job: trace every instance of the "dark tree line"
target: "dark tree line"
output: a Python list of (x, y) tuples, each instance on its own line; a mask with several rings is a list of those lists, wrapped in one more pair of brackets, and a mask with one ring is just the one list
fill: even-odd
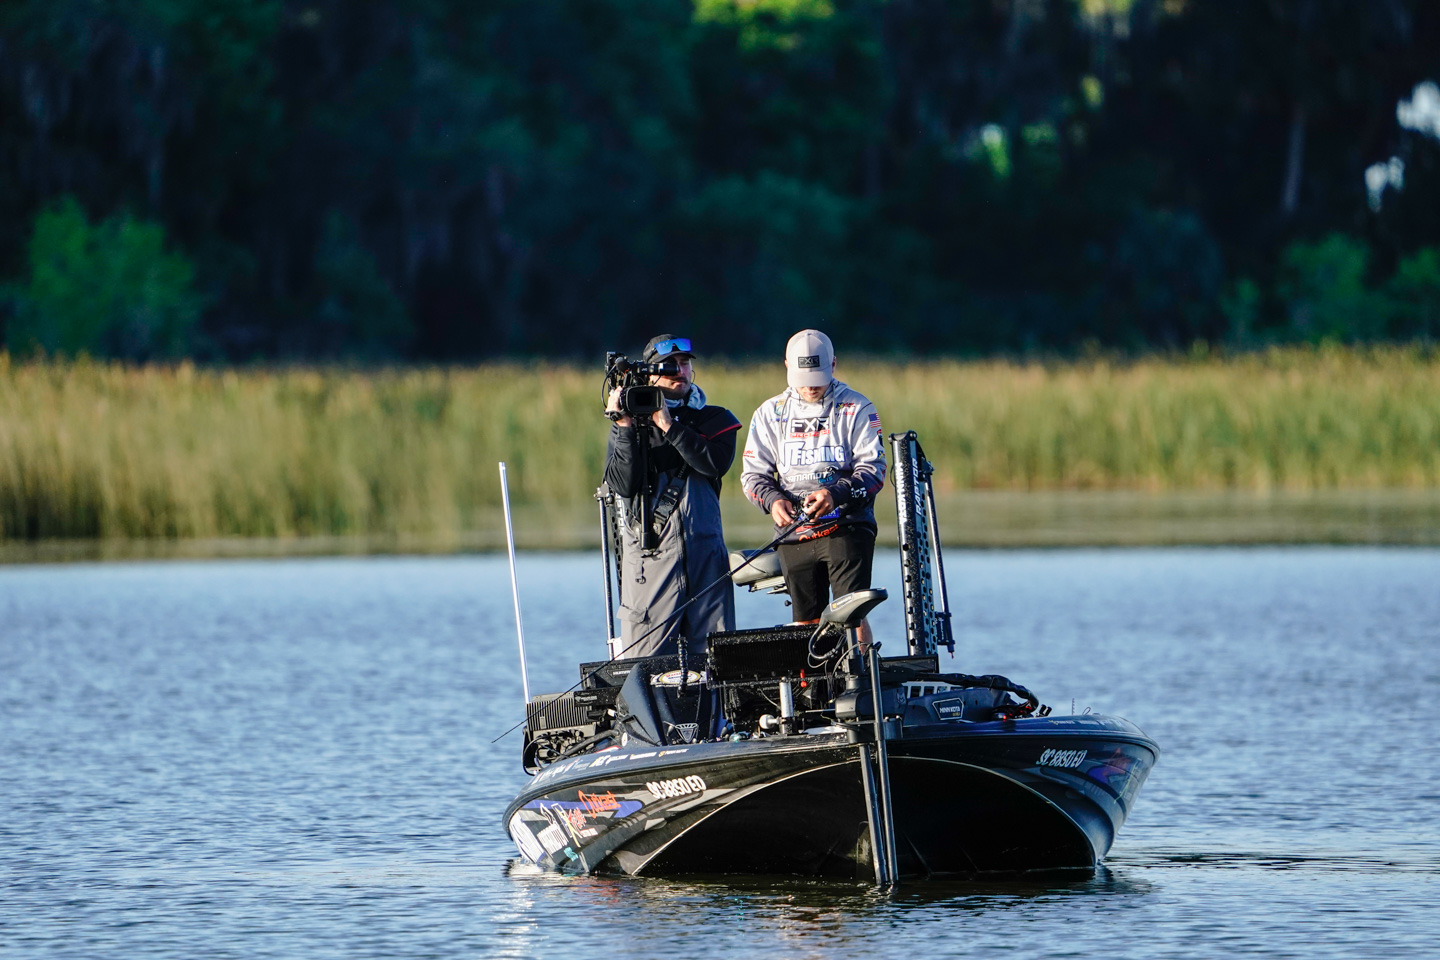
[(594, 356), (660, 329), (681, 329), (734, 356), (776, 350), (793, 329), (814, 324), (867, 351), (955, 351), (1178, 348), (1193, 342), (1440, 337), (1440, 115), (1429, 127), (1425, 82), (1440, 80), (1440, 6), (1429, 0), (373, 0), (10, 0), (0, 8), (0, 279), (0, 321), (11, 349), (237, 360), (262, 358), (463, 359), (509, 354)]

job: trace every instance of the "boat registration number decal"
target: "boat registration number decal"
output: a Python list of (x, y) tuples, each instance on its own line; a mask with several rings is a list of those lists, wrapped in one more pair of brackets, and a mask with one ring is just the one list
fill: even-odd
[(1074, 750), (1052, 749), (1044, 750), (1038, 761), (1040, 766), (1045, 766), (1065, 768), (1079, 768), (1087, 757), (1087, 751), (1082, 749)]
[(688, 777), (648, 782), (644, 785), (655, 798), (672, 798), (685, 796), (694, 793), (703, 792), (706, 788), (705, 782), (699, 775), (692, 775)]

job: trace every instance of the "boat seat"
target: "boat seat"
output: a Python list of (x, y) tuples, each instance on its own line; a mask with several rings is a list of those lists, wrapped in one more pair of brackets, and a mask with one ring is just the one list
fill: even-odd
[(729, 556), (731, 570), (734, 575), (733, 582), (738, 586), (748, 586), (751, 593), (766, 590), (773, 593), (783, 592), (787, 589), (778, 554), (773, 549), (764, 551), (752, 550), (742, 550), (732, 551)]

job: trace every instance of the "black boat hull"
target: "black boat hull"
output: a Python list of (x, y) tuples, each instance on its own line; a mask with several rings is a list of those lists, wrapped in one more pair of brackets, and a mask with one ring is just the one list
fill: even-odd
[[(542, 772), (505, 812), (511, 835), (527, 862), (548, 870), (666, 876), (700, 873), (789, 874), (870, 880), (874, 876), (858, 745), (848, 731), (637, 750), (632, 744), (556, 764)], [(1110, 847), (1158, 753), (1155, 743), (1125, 720), (1089, 716), (904, 727), (904, 738), (888, 740), (898, 867), (901, 877), (1013, 876), (1064, 871), (1091, 871)]]

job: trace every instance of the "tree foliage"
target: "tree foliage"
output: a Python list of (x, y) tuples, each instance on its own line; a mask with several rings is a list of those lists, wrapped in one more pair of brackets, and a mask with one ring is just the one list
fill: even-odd
[(164, 228), (122, 214), (93, 226), (73, 198), (40, 213), (29, 248), (29, 278), (13, 290), (14, 316), (8, 328), (8, 346), (17, 353), (96, 354), (133, 360), (174, 359), (187, 355), (195, 345), (194, 331), (203, 301), (193, 290), (193, 267), (183, 256), (164, 250)]
[[(714, 353), (774, 353), (794, 328), (822, 325), (851, 349), (913, 351), (1070, 350), (1093, 342), (1129, 349), (1182, 347), (1192, 342), (1436, 336), (1440, 121), (1428, 126), (1416, 86), (1436, 78), (1440, 9), (1426, 0), (551, 0), (14, 0), (0, 9), (0, 273), (30, 291), (1, 316), (7, 342), (61, 343), (60, 329), (91, 331), (63, 348), (140, 357), (184, 350), (206, 357), (468, 358), (515, 353), (586, 355), (634, 345), (655, 329), (686, 328)], [(201, 335), (140, 345), (61, 318), (36, 291), (31, 254), (57, 209), (119, 243), (120, 223), (156, 225), (172, 247), (148, 254), (166, 265), (183, 249), (204, 304)], [(76, 275), (67, 303), (91, 302), (98, 294)], [(1390, 171), (1377, 192), (1366, 171)]]

